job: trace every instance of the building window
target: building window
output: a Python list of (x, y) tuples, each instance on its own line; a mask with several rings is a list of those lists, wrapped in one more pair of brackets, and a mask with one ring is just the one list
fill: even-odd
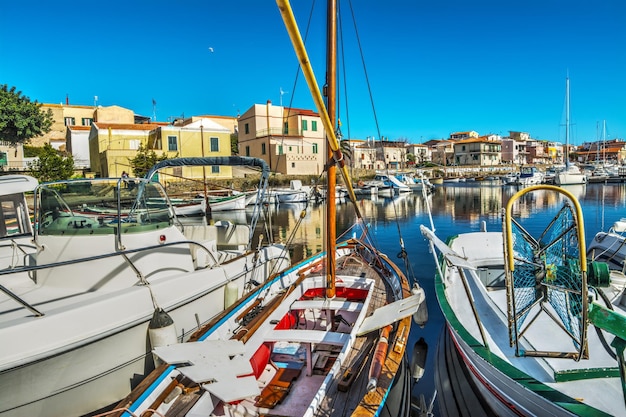
[(219, 138), (215, 137), (211, 137), (210, 140), (210, 151), (213, 152), (219, 152)]
[(74, 126), (75, 124), (75, 118), (73, 117), (66, 117), (64, 118), (65, 122), (65, 126)]
[(283, 154), (283, 147), (284, 146), (280, 145), (278, 147), (278, 154), (281, 155)]
[(140, 140), (129, 140), (129, 149), (132, 150), (138, 150), (140, 146), (141, 142)]
[(311, 126), (311, 130), (313, 131), (317, 131), (317, 121), (312, 121)]
[(244, 128), (245, 134), (249, 134), (250, 132), (249, 128), (249, 124), (247, 122), (244, 126)]
[(290, 145), (288, 148), (289, 153), (290, 152), (292, 152), (292, 148)]
[(211, 172), (214, 174), (219, 174), (220, 172), (220, 166), (218, 165), (215, 165), (211, 166)]
[(0, 152), (0, 166), (4, 166), (8, 165), (8, 161), (7, 154), (6, 152)]
[(302, 129), (303, 131), (307, 131), (308, 129), (307, 120), (302, 120)]
[(168, 136), (168, 151), (176, 151), (178, 150), (177, 143), (177, 137), (175, 136)]
[(313, 150), (313, 154), (317, 154), (318, 152), (318, 144), (313, 144), (312, 147), (313, 147), (312, 152)]
[(85, 126), (91, 126), (93, 122), (93, 118), (82, 118), (82, 125)]
[(245, 148), (245, 154), (246, 156), (250, 156), (250, 148), (251, 147), (247, 146)]
[(261, 145), (261, 154), (264, 155), (266, 154), (266, 145), (267, 144), (263, 143)]
[(295, 162), (292, 162), (291, 165), (292, 168), (295, 168)]
[(284, 134), (288, 134), (289, 133), (289, 129), (288, 122), (285, 122), (283, 128), (283, 132)]

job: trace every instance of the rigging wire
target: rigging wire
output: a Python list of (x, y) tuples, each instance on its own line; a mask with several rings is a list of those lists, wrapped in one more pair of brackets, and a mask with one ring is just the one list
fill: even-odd
[[(382, 146), (382, 138), (380, 130), (380, 126), (378, 121), (371, 84), (369, 80), (365, 59), (355, 15), (351, 0), (348, 2), (356, 39), (358, 46), (359, 55), (361, 59), (362, 66), (375, 124), (377, 135)], [(399, 214), (395, 200), (392, 197), (392, 203), (397, 231), (401, 248), (398, 254), (398, 258), (403, 260), (407, 274), (412, 282), (417, 281), (413, 272), (404, 243), (399, 221)], [(342, 72), (344, 77), (344, 87), (346, 115), (348, 115), (348, 105), (347, 84), (345, 74), (345, 57), (343, 43), (343, 31), (340, 31), (342, 64), (343, 64)], [(392, 176), (385, 165), (385, 171), (388, 177)], [(368, 230), (367, 224), (363, 223), (366, 235)], [(374, 240), (370, 233), (369, 239)], [(381, 159), (385, 161), (384, 154)], [(340, 16), (338, 19), (341, 24)], [(340, 120), (340, 116), (336, 119)]]

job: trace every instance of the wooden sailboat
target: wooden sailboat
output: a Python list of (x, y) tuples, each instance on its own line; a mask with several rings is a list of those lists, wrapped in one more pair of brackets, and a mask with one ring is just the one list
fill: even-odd
[[(424, 291), (416, 285), (412, 289), (405, 275), (386, 256), (364, 241), (355, 238), (336, 244), (334, 193), (327, 193), (326, 251), (305, 260), (283, 273), (267, 278), (265, 282), (207, 325), (199, 329), (188, 343), (172, 345), (153, 350), (162, 365), (118, 406), (118, 415), (138, 415), (150, 409), (169, 416), (188, 415), (242, 416), (255, 415), (306, 416), (408, 416), (410, 411), (410, 381), (405, 350), (409, 335), (412, 317), (424, 300)], [(325, 127), (332, 160), (337, 161), (342, 174), (348, 176), (334, 131), (334, 58), (329, 53), (328, 111), (324, 105), (288, 1), (276, 0)], [(336, 4), (332, 0), (328, 8), (330, 45), (334, 45)], [(328, 188), (335, 188), (335, 164), (328, 164)], [(352, 201), (356, 202), (350, 180), (346, 182)]]

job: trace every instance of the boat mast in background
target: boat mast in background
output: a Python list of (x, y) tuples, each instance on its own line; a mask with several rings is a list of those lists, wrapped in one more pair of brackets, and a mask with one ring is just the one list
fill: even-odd
[[(326, 275), (327, 287), (326, 296), (329, 298), (335, 298), (335, 270), (336, 265), (335, 254), (336, 250), (335, 246), (336, 238), (336, 199), (335, 195), (336, 183), (336, 166), (334, 162), (334, 155), (332, 150), (329, 145), (329, 141), (326, 141), (327, 145), (328, 160), (327, 175), (327, 200), (326, 209), (327, 233), (326, 238), (327, 264)], [(336, 119), (336, 80), (337, 44), (337, 16), (336, 9), (337, 7), (336, 0), (329, 0), (327, 6), (327, 51), (326, 86), (325, 90), (327, 102), (326, 107), (331, 128), (333, 133)]]

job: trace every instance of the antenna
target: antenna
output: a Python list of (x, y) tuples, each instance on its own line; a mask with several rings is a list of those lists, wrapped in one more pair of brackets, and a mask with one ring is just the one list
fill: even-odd
[(280, 89), (280, 104), (281, 108), (283, 106), (282, 97), (283, 95), (288, 93), (288, 91), (284, 91), (281, 86)]
[(94, 97), (94, 107), (97, 107), (98, 97), (96, 94)]

